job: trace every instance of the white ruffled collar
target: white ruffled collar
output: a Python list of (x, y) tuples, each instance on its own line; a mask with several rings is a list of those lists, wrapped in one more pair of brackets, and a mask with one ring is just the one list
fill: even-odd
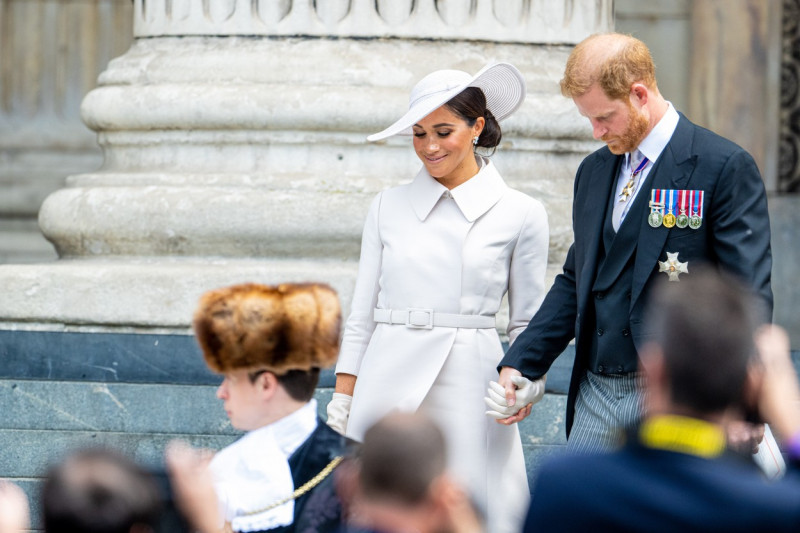
[(271, 424), (247, 433), (238, 440), (215, 455), (210, 466), (223, 516), (230, 522), (234, 531), (246, 532), (271, 529), (289, 525), (293, 522), (294, 500), (267, 511), (252, 515), (248, 514), (263, 508), (292, 494), (295, 489), (288, 459), (310, 436), (317, 427), (317, 402), (313, 400), (293, 413)]

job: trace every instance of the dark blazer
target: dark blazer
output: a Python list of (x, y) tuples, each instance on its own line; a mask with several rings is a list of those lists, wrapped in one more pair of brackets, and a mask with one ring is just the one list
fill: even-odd
[[(602, 297), (594, 288), (597, 281), (611, 282), (624, 269), (633, 268), (630, 290), (618, 315), (627, 317), (629, 326), (610, 333), (604, 340), (613, 352), (615, 341), (624, 349), (632, 341), (638, 351), (649, 337), (643, 322), (645, 304), (655, 282), (667, 275), (659, 272), (658, 262), (667, 260), (666, 252), (677, 253), (680, 262), (688, 262), (689, 275), (701, 262), (716, 265), (742, 278), (764, 299), (764, 320), (770, 320), (772, 311), (770, 229), (764, 185), (754, 161), (741, 147), (691, 122), (681, 114), (674, 134), (647, 177), (617, 235), (625, 233), (629, 239), (623, 250), (617, 247), (606, 258), (602, 244), (610, 194), (615, 185), (622, 159), (603, 147), (586, 158), (579, 167), (574, 184), (573, 223), (574, 243), (569, 249), (562, 273), (557, 276), (542, 305), (525, 330), (510, 348), (498, 367), (509, 366), (519, 370), (530, 379), (541, 378), (574, 337), (576, 354), (567, 403), (567, 435), (571, 428), (579, 379), (586, 368), (595, 325), (593, 298)], [(652, 228), (647, 221), (649, 197), (651, 189), (704, 190), (704, 222), (699, 229), (667, 227)], [(606, 280), (598, 280), (598, 269), (604, 260), (602, 275)]]
[(767, 482), (756, 466), (746, 458), (727, 453), (713, 460), (675, 452), (648, 448), (634, 441), (619, 451), (608, 454), (578, 455), (563, 455), (546, 462), (537, 475), (524, 533), (545, 532), (551, 533), (566, 532), (700, 532), (751, 533), (760, 531), (779, 532), (800, 531), (800, 483), (795, 472), (790, 471), (784, 479), (777, 482)]

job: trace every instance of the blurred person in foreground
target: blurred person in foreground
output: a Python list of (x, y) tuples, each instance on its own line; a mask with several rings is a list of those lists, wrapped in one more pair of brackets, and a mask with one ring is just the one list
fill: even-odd
[[(341, 505), (335, 494), (332, 474), (344, 456), (347, 440), (318, 418), (317, 401), (313, 398), (321, 368), (332, 365), (337, 359), (341, 319), (340, 305), (335, 291), (323, 283), (269, 285), (245, 284), (211, 291), (203, 295), (194, 317), (194, 330), (208, 366), (225, 377), (217, 392), (233, 427), (248, 433), (215, 455), (209, 466), (226, 527), (234, 531), (313, 532), (338, 531), (341, 519)], [(191, 496), (191, 468), (202, 468), (202, 461), (179, 449), (167, 463), (178, 479), (175, 484), (180, 496)], [(178, 500), (184, 511), (199, 508), (196, 504)], [(208, 493), (198, 489), (194, 496), (207, 499)]]
[(163, 509), (163, 504), (159, 487), (151, 474), (120, 453), (102, 448), (89, 448), (73, 452), (47, 471), (42, 490), (42, 503), (43, 525), (46, 533), (150, 533), (157, 530)]
[(30, 529), (30, 516), (29, 505), (27, 497), (21, 488), (12, 482), (0, 480), (0, 533), (18, 533)]
[(524, 531), (649, 531), (709, 532), (800, 531), (800, 479), (793, 469), (780, 481), (768, 483), (749, 455), (732, 452), (726, 445), (726, 426), (743, 419), (748, 412), (759, 412), (780, 434), (800, 439), (797, 377), (789, 357), (788, 343), (779, 328), (770, 325), (756, 334), (756, 300), (734, 279), (701, 269), (679, 284), (665, 283), (658, 287), (647, 312), (653, 328), (653, 337), (642, 348), (641, 365), (647, 384), (643, 396), (644, 416), (640, 424), (630, 430), (626, 444), (617, 452), (563, 456), (545, 463), (538, 475)]
[(387, 533), (481, 533), (486, 531), (483, 518), (475, 508), (468, 494), (448, 471), (446, 443), (442, 430), (424, 413), (397, 413), (388, 414), (367, 430), (351, 475), (355, 478), (351, 510), (354, 522), (348, 531)]

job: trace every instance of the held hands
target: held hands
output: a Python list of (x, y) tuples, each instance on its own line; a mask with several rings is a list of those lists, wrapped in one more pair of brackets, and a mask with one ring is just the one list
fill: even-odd
[(485, 413), (495, 418), (500, 424), (509, 425), (521, 421), (530, 414), (532, 405), (540, 401), (544, 395), (546, 376), (534, 381), (529, 380), (521, 375), (518, 370), (508, 367), (504, 367), (500, 374), (499, 382), (490, 382), (487, 391), (487, 395), (484, 399), (490, 410)]
[(346, 394), (334, 392), (332, 398), (327, 406), (327, 425), (344, 436), (346, 429), (352, 400), (352, 396)]

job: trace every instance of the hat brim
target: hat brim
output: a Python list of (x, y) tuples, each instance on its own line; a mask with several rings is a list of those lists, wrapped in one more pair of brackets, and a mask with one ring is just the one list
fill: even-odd
[(468, 87), (476, 87), (482, 90), (486, 98), (487, 108), (499, 122), (515, 112), (523, 103), (526, 93), (526, 86), (523, 76), (517, 68), (508, 63), (496, 63), (485, 67), (468, 81), (451, 89), (441, 92), (430, 98), (426, 98), (411, 107), (403, 116), (381, 132), (368, 136), (367, 140), (371, 142), (381, 140), (396, 135), (409, 135), (413, 134), (412, 126), (425, 117), (449, 101)]

